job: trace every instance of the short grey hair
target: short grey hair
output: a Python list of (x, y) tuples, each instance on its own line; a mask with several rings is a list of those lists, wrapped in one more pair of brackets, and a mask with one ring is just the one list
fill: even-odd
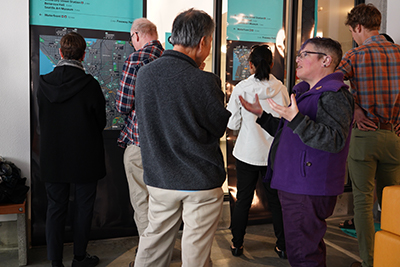
[(175, 19), (173, 23), (172, 31), (170, 40), (171, 44), (176, 45), (181, 45), (185, 47), (194, 47), (198, 45), (202, 37), (208, 37), (212, 35), (214, 31), (215, 25), (213, 20), (205, 11), (197, 10), (192, 8), (179, 14)]
[(158, 37), (157, 29), (156, 25), (149, 20), (145, 18), (137, 18), (133, 23), (131, 27), (131, 34), (133, 34), (135, 32), (139, 32), (143, 34), (143, 35), (156, 36)]

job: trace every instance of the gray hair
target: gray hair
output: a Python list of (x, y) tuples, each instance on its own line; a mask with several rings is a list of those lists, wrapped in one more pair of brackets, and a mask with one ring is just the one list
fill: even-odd
[(192, 8), (179, 14), (175, 19), (173, 23), (172, 31), (170, 40), (171, 44), (176, 45), (181, 45), (185, 47), (194, 47), (198, 45), (202, 37), (208, 37), (213, 34), (215, 25), (213, 20), (205, 11), (197, 10)]
[(157, 26), (149, 20), (145, 18), (137, 18), (133, 23), (131, 27), (131, 34), (133, 34), (135, 32), (139, 32), (143, 34), (144, 35), (152, 36), (156, 36), (158, 40)]

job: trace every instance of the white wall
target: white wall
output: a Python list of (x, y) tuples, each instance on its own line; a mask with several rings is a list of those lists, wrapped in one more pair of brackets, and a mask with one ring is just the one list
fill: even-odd
[[(0, 101), (0, 155), (16, 164), (22, 170), (22, 175), (30, 180), (30, 133), (29, 68), (29, 0), (13, 0), (11, 1), (1, 1), (0, 16), (0, 23), (1, 27), (0, 34)], [(0, 216), (0, 221), (8, 220), (15, 216)]]
[(365, 2), (366, 4), (371, 3), (382, 13), (382, 18), (380, 30), (380, 33), (387, 33), (387, 21), (386, 16), (387, 6), (388, 0), (366, 0)]
[(394, 39), (395, 43), (400, 44), (400, 33), (399, 28), (398, 30), (400, 20), (399, 17), (400, 5), (400, 1), (398, 0), (387, 0), (387, 34), (391, 36)]
[(172, 23), (175, 17), (180, 13), (190, 8), (194, 8), (202, 10), (208, 13), (213, 18), (213, 0), (205, 0), (201, 1), (197, 0), (175, 0), (171, 1), (161, 0), (147, 0), (147, 18), (154, 23), (157, 27), (159, 35), (159, 39), (161, 43), (165, 42), (165, 32), (171, 32), (172, 27)]

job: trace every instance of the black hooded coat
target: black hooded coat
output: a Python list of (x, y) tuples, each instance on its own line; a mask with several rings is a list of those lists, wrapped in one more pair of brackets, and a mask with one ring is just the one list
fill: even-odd
[(105, 99), (99, 84), (90, 74), (86, 74), (84, 70), (74, 66), (57, 66), (51, 73), (40, 76), (39, 87), (37, 95), (39, 110), (40, 138), (40, 154), (41, 180), (45, 182), (68, 183), (83, 183), (94, 182), (104, 177), (106, 173), (105, 166), (105, 157), (102, 133), (106, 124)]

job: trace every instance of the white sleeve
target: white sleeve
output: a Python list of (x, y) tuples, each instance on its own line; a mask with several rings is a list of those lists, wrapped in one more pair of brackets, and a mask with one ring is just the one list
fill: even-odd
[(241, 125), (242, 118), (241, 109), (242, 107), (239, 99), (239, 95), (237, 93), (236, 86), (233, 90), (228, 103), (227, 106), (227, 110), (231, 112), (232, 114), (228, 122), (228, 123), (227, 127), (232, 130), (239, 130)]

